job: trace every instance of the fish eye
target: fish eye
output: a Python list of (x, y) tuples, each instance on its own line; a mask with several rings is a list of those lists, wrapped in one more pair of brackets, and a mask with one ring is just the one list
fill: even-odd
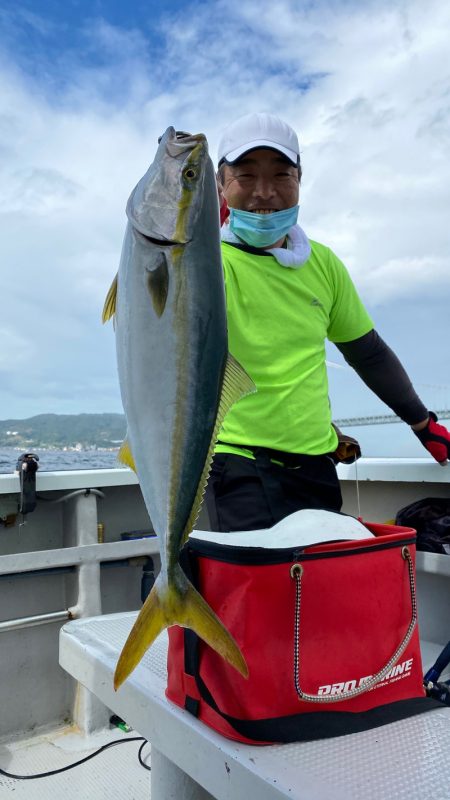
[(190, 167), (186, 169), (183, 176), (189, 180), (192, 180), (197, 177), (197, 171), (191, 167)]

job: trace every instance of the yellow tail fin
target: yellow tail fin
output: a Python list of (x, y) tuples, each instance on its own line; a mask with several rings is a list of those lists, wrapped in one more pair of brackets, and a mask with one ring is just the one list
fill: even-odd
[(166, 584), (158, 577), (130, 633), (119, 658), (114, 675), (114, 688), (117, 690), (139, 663), (146, 651), (163, 629), (176, 624), (192, 629), (202, 639), (245, 677), (248, 677), (248, 669), (244, 658), (234, 639), (207, 603), (187, 579), (181, 569), (177, 568), (176, 582)]

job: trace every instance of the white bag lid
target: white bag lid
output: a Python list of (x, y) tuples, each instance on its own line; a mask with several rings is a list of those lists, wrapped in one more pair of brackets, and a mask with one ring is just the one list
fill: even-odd
[(318, 509), (302, 509), (288, 516), (270, 528), (258, 530), (225, 532), (193, 531), (189, 538), (238, 547), (253, 547), (273, 549), (302, 547), (328, 541), (359, 540), (373, 538), (373, 534), (360, 522), (356, 518), (335, 512)]

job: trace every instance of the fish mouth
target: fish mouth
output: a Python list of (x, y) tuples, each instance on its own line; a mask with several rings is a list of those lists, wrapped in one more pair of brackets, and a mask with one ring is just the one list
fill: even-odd
[(139, 234), (145, 241), (155, 245), (163, 248), (178, 247), (183, 247), (190, 243), (191, 240), (183, 241), (184, 242), (174, 240), (162, 239), (155, 237), (149, 236), (139, 231)]

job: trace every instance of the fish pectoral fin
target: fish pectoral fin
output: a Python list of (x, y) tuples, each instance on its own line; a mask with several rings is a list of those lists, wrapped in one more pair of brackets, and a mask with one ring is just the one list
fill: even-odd
[(248, 678), (248, 668), (244, 658), (236, 642), (211, 608), (188, 580), (180, 568), (177, 567), (176, 583), (170, 584), (164, 583), (159, 576), (142, 608), (119, 657), (114, 676), (114, 687), (116, 691), (136, 667), (147, 650), (162, 630), (176, 624), (192, 629), (198, 636), (217, 652), (243, 676)]
[(120, 462), (129, 467), (135, 472), (137, 472), (135, 462), (133, 457), (128, 439), (125, 439), (119, 450), (119, 452), (117, 457)]
[(159, 255), (158, 267), (147, 271), (147, 284), (154, 310), (158, 317), (162, 316), (166, 305), (169, 287), (169, 273), (166, 254), (162, 251)]
[(102, 316), (102, 322), (104, 323), (108, 321), (115, 315), (116, 311), (117, 290), (118, 284), (118, 276), (117, 273), (114, 279), (108, 292), (104, 305)]
[(234, 403), (249, 394), (256, 392), (256, 386), (238, 361), (229, 353), (227, 357), (218, 409), (210, 444), (192, 508), (183, 533), (182, 542), (186, 541), (189, 535), (193, 529), (201, 509), (210, 471), (216, 443), (226, 415)]

